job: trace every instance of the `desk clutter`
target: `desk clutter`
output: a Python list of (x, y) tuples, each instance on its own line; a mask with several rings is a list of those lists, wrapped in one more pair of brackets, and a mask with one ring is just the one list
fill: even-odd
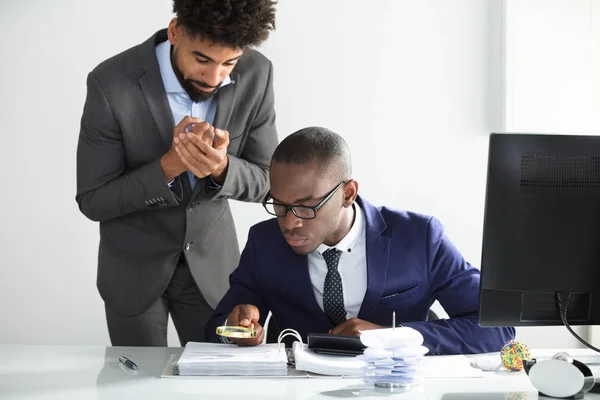
[[(302, 337), (294, 330), (286, 329), (279, 336), (278, 343), (261, 345), (253, 347), (240, 347), (234, 344), (222, 344), (189, 342), (180, 356), (172, 356), (162, 374), (162, 378), (193, 377), (226, 377), (239, 376), (261, 378), (316, 378), (339, 377), (361, 379), (373, 386), (407, 390), (418, 385), (426, 378), (476, 378), (484, 376), (482, 370), (471, 367), (468, 359), (464, 355), (442, 356), (425, 356), (427, 348), (422, 346), (423, 338), (419, 332), (410, 327), (364, 331), (359, 338), (325, 338), (321, 335), (316, 335), (317, 341), (313, 337), (312, 348), (302, 341)], [(286, 349), (282, 339), (288, 336), (296, 337), (291, 349)], [(340, 348), (344, 343), (347, 348)]]

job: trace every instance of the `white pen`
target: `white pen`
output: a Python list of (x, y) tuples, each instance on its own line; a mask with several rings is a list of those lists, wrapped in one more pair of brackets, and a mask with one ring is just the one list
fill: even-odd
[(395, 330), (396, 325), (395, 321), (396, 317), (395, 315), (395, 311), (393, 311), (392, 320), (392, 329)]

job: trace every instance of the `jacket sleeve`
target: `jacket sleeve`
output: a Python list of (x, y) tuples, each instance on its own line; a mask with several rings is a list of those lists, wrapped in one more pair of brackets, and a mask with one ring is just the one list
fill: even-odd
[(462, 256), (445, 235), (441, 224), (436, 218), (430, 218), (428, 229), (428, 254), (427, 258), (429, 278), (432, 290), (432, 297), (438, 300), (451, 319), (444, 319), (428, 322), (408, 322), (402, 324), (420, 331), (424, 338), (424, 346), (430, 350), (430, 354), (462, 354), (492, 352), (500, 351), (504, 344), (515, 337), (515, 331), (513, 327), (479, 327), (478, 322), (480, 275), (479, 270), (467, 263)]
[(112, 112), (110, 103), (100, 83), (91, 72), (87, 79), (87, 94), (82, 117), (77, 152), (77, 189), (76, 200), (82, 213), (90, 219), (96, 221), (105, 221), (138, 211), (166, 207), (176, 206), (178, 201), (165, 178), (158, 159), (133, 170), (127, 170), (123, 137), (118, 122)]
[(250, 231), (247, 243), (241, 255), (239, 265), (230, 275), (230, 288), (217, 306), (212, 317), (208, 322), (205, 328), (205, 337), (207, 341), (218, 343), (221, 342), (220, 338), (216, 333), (216, 328), (222, 325), (235, 306), (243, 304), (251, 304), (258, 308), (260, 315), (260, 322), (264, 327), (264, 322), (269, 311), (261, 294), (257, 283), (255, 251), (253, 228)]

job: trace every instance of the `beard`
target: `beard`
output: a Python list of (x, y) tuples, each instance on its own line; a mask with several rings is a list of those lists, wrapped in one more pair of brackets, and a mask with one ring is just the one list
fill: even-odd
[[(222, 82), (215, 86), (211, 86), (203, 82), (192, 79), (186, 79), (182, 71), (177, 64), (176, 50), (175, 52), (172, 45), (171, 50), (171, 62), (173, 70), (179, 82), (190, 98), (194, 102), (198, 102), (207, 100), (217, 93), (222, 84)], [(194, 85), (194, 83), (199, 86), (208, 89), (214, 89), (210, 91), (204, 91), (197, 89)]]

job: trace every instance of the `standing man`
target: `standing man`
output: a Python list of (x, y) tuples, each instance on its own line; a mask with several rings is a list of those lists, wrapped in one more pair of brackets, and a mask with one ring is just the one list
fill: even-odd
[(204, 327), (228, 287), (228, 276), (239, 260), (239, 251), (234, 224), (227, 199), (255, 202), (260, 201), (268, 191), (268, 172), (270, 159), (277, 144), (271, 62), (252, 47), (264, 42), (275, 25), (275, 2), (271, 0), (174, 0), (174, 15), (167, 29), (159, 31), (143, 43), (102, 62), (89, 74), (77, 154), (77, 202), (82, 213), (92, 220), (101, 222), (97, 286), (104, 301), (109, 334), (113, 346), (166, 346), (168, 314), (172, 316), (181, 344), (204, 340)]

